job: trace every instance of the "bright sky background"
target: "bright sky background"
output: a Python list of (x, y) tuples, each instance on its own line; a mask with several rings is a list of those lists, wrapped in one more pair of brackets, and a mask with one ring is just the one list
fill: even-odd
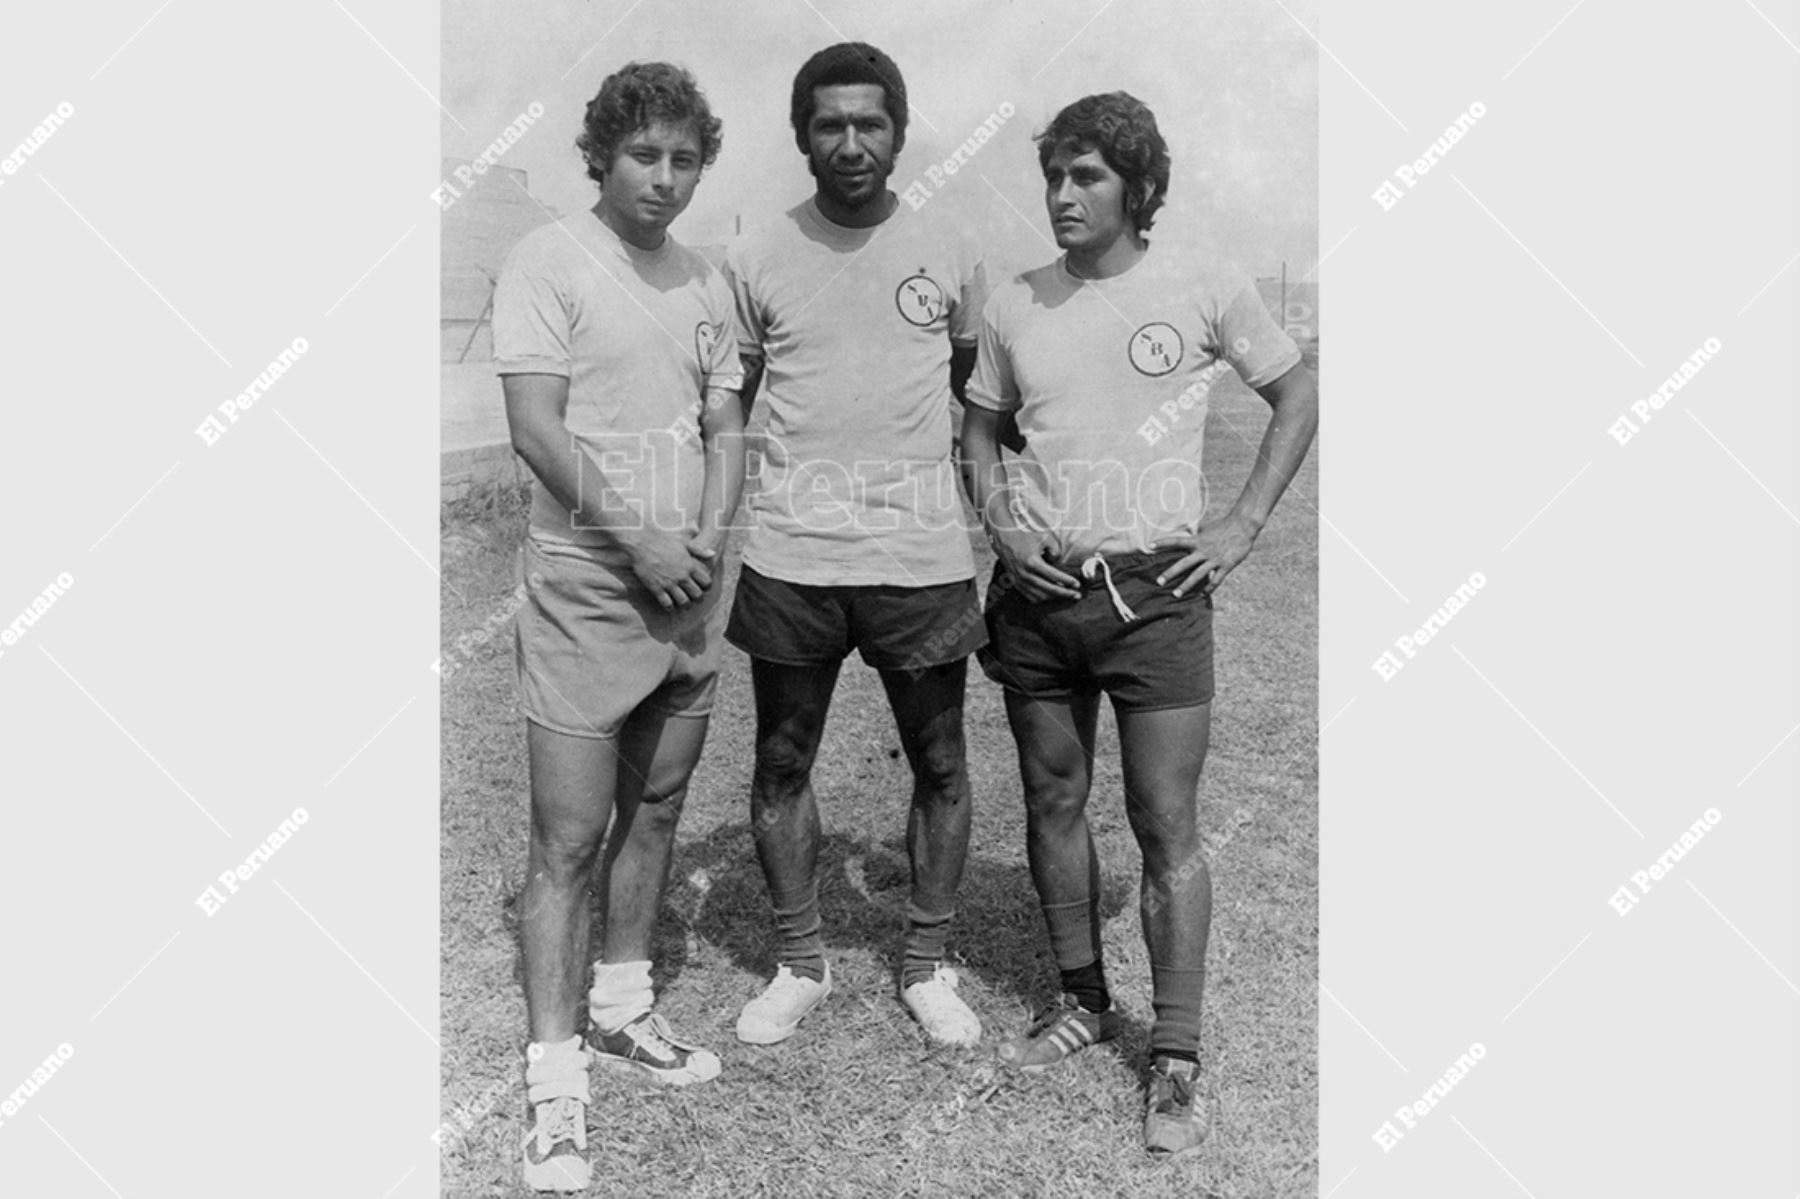
[(1316, 25), (1315, 0), (1229, 0), (1200, 4), (1155, 0), (876, 3), (871, 0), (608, 0), (505, 4), (444, 0), (441, 100), (466, 131), (443, 119), (444, 156), (473, 158), (536, 100), (546, 113), (500, 161), (529, 172), (531, 192), (563, 214), (591, 206), (596, 193), (573, 146), (584, 108), (606, 74), (634, 58), (671, 60), (692, 70), (724, 125), (724, 149), (672, 231), (687, 245), (724, 243), (740, 214), (747, 226), (809, 196), (812, 184), (786, 119), (792, 76), (810, 53), (842, 39), (869, 41), (896, 59), (907, 81), (914, 115), (890, 185), (898, 192), (946, 157), (1005, 101), (1017, 112), (933, 198), (981, 229), (993, 274), (1023, 269), (1053, 259), (1032, 136), (1062, 105), (1092, 92), (1124, 89), (1150, 105), (1171, 148), (1174, 179), (1152, 241), (1228, 257), (1254, 275), (1274, 275), (1285, 257), (1291, 279), (1307, 273), (1317, 257), (1318, 70), (1315, 42), (1297, 22)]

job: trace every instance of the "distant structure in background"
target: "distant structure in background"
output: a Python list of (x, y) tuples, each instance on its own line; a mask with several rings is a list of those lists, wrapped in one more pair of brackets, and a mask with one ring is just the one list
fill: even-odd
[[(493, 373), (491, 316), (494, 286), (509, 251), (527, 233), (561, 215), (528, 194), (528, 172), (492, 164), (468, 186), (459, 185), (459, 195), (440, 212), (440, 495), (447, 500), (466, 494), (476, 483), (513, 483), (520, 477), (511, 450), (499, 381)], [(443, 159), (440, 178), (452, 179), (467, 160)]]
[[(508, 252), (527, 232), (560, 216), (529, 195), (527, 172), (498, 165), (489, 167), (440, 214), (441, 245), (440, 362), (490, 362), (492, 357), (490, 318), (493, 285)], [(442, 159), (442, 178), (450, 179), (465, 160)]]
[(1305, 365), (1314, 371), (1318, 370), (1319, 340), (1318, 282), (1296, 280), (1287, 274), (1284, 262), (1281, 275), (1256, 278), (1256, 286), (1269, 311), (1301, 349)]

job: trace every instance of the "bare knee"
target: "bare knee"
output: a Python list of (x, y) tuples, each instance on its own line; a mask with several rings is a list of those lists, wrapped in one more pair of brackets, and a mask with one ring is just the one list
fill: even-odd
[(784, 730), (761, 738), (757, 744), (752, 786), (758, 800), (765, 803), (784, 804), (794, 802), (807, 788), (817, 751), (816, 742), (809, 743)]
[(542, 875), (547, 881), (560, 886), (570, 886), (586, 879), (592, 869), (600, 849), (602, 828), (582, 825), (547, 828), (534, 818), (531, 833), (532, 875)]
[(966, 757), (963, 739), (959, 729), (938, 733), (919, 742), (909, 757), (915, 779), (922, 791), (931, 796), (943, 797), (952, 800), (961, 794), (966, 776)]
[(1146, 877), (1159, 880), (1177, 870), (1194, 869), (1193, 862), (1202, 861), (1203, 848), (1198, 825), (1196, 797), (1136, 796), (1127, 793), (1128, 816), (1142, 855)]
[(1060, 827), (1077, 821), (1084, 812), (1090, 784), (1089, 773), (1085, 760), (1076, 756), (1036, 759), (1026, 762), (1022, 771), (1028, 817), (1034, 825)]

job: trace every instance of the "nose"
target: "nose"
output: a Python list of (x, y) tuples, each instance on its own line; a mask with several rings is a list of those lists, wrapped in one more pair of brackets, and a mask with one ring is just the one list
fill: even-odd
[(865, 151), (861, 144), (858, 133), (853, 125), (846, 130), (842, 151), (843, 157), (853, 160), (860, 159)]
[(1052, 205), (1055, 210), (1059, 211), (1071, 205), (1073, 200), (1074, 185), (1071, 179), (1066, 177), (1057, 183), (1052, 192)]
[(674, 175), (672, 164), (668, 157), (659, 159), (651, 174), (651, 181), (654, 188), (659, 192), (668, 192), (672, 190)]

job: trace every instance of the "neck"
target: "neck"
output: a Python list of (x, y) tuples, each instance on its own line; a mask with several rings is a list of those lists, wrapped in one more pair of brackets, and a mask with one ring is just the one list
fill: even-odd
[(868, 228), (882, 223), (897, 209), (898, 199), (891, 190), (886, 190), (863, 205), (855, 207), (845, 205), (822, 190), (815, 191), (815, 201), (822, 216), (834, 224), (849, 228)]
[(642, 250), (653, 251), (662, 247), (666, 237), (666, 231), (662, 229), (647, 229), (623, 219), (601, 199), (591, 210), (598, 220), (623, 241)]
[(1105, 279), (1125, 273), (1139, 262), (1147, 251), (1147, 243), (1134, 233), (1120, 237), (1101, 249), (1072, 249), (1067, 252), (1067, 264), (1071, 273), (1082, 279)]

